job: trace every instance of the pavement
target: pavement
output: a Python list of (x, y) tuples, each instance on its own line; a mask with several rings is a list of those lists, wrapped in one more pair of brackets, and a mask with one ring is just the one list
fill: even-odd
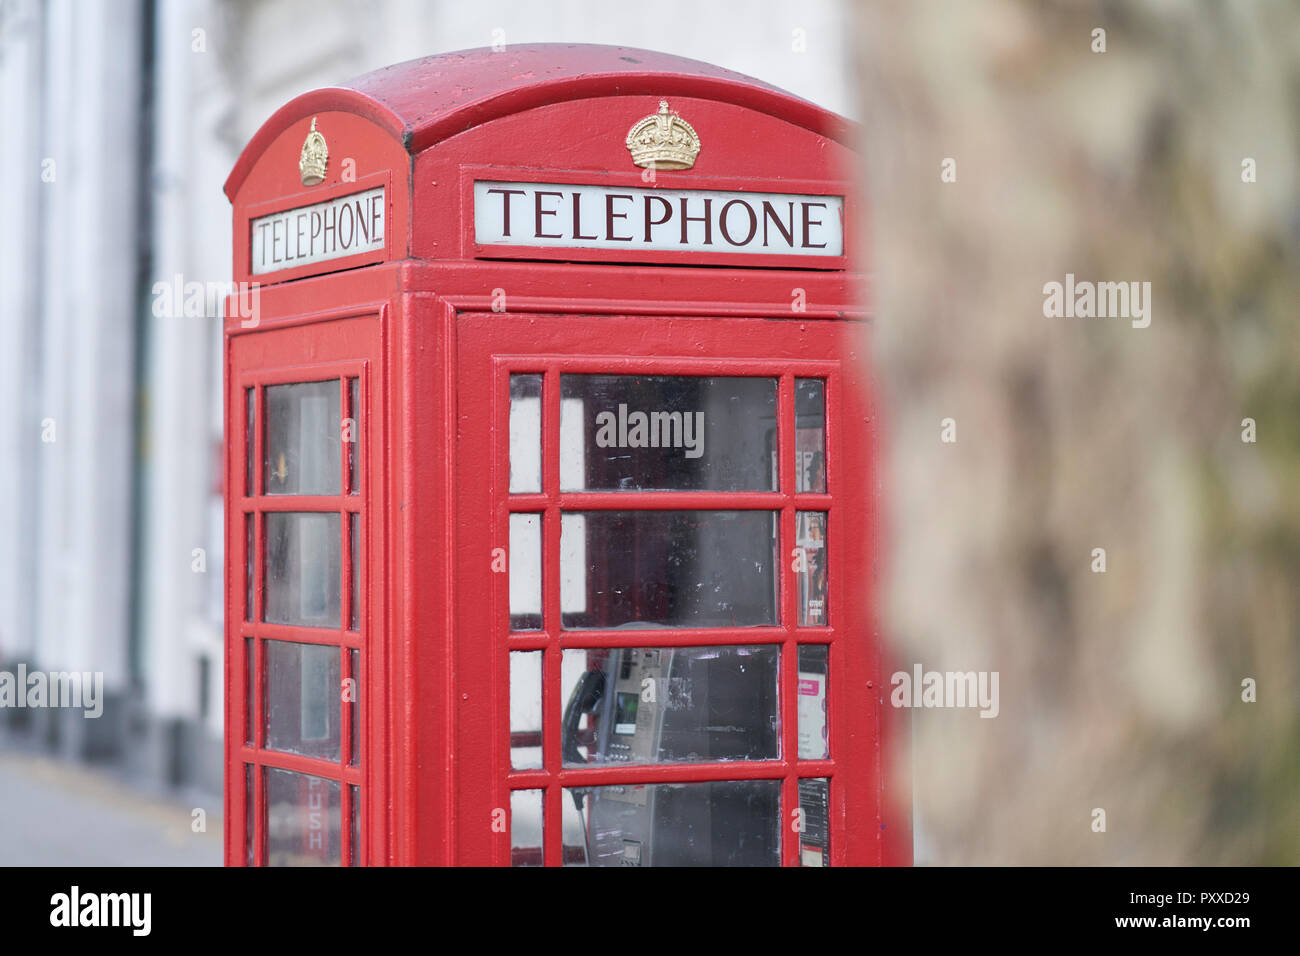
[[(219, 800), (199, 798), (186, 801), (185, 796), (144, 792), (110, 770), (16, 750), (0, 750), (0, 866), (220, 866), (222, 861), (222, 815)], [(203, 830), (196, 833), (194, 809), (204, 809)]]

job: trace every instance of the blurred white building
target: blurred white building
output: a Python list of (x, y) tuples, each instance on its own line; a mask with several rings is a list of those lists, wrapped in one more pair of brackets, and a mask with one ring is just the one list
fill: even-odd
[(0, 727), (71, 757), (120, 761), (152, 780), (220, 792), (222, 713), (221, 401), (219, 299), (209, 296), (204, 317), (173, 314), (177, 283), (222, 283), (231, 276), (230, 209), (220, 187), (244, 143), (273, 111), (299, 93), (395, 62), (444, 51), (525, 42), (593, 42), (649, 48), (700, 59), (760, 78), (843, 114), (851, 113), (846, 11), (834, 0), (664, 0), (650, 5), (601, 0), (367, 0), (0, 0), (0, 503), (0, 668), (103, 672), (107, 700), (103, 717), (86, 721), (77, 710), (0, 711)]

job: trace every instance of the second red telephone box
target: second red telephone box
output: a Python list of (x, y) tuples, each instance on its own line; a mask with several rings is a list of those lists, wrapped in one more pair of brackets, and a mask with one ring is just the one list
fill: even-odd
[(296, 98), (270, 118), (245, 149), (225, 187), (234, 207), (235, 283), (226, 325), (227, 468), (226, 859), (228, 864), (842, 865), (910, 862), (909, 820), (887, 806), (879, 638), (869, 584), (875, 563), (874, 437), (866, 374), (868, 344), (848, 124), (835, 115), (757, 81), (691, 60), (624, 48), (545, 45), (427, 57)]

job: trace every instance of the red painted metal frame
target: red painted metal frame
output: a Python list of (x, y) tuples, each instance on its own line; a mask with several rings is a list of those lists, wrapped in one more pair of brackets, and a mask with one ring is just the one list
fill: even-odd
[[(272, 116), (244, 150), (225, 187), (235, 207), (234, 278), (248, 281), (249, 218), (364, 189), (370, 177), (389, 176), (389, 217), (385, 261), (338, 260), (260, 276), (260, 323), (245, 329), (232, 309), (226, 319), (227, 667), (226, 861), (240, 866), (244, 852), (244, 763), (250, 756), (293, 769), (319, 768), (317, 761), (244, 749), (243, 512), (319, 501), (244, 497), (243, 383), (271, 383), (321, 365), (363, 368), (361, 445), (363, 570), (361, 635), (256, 624), (257, 642), (270, 636), (362, 647), (362, 766), (336, 776), (361, 783), (365, 861), (371, 864), (493, 864), (509, 860), (509, 836), (493, 829), (493, 809), (508, 809), (510, 789), (594, 781), (783, 778), (783, 813), (798, 804), (794, 775), (831, 777), (833, 864), (911, 862), (909, 807), (884, 804), (890, 761), (879, 732), (899, 718), (888, 709), (872, 588), (876, 552), (875, 419), (864, 368), (871, 290), (867, 276), (844, 263), (732, 254), (724, 267), (696, 258), (665, 266), (562, 254), (547, 262), (474, 258), (462, 170), (533, 181), (642, 183), (620, 139), (666, 95), (705, 139), (695, 170), (657, 173), (659, 187), (844, 194), (847, 250), (867, 213), (846, 183), (856, 159), (847, 147), (854, 129), (839, 117), (764, 84), (696, 61), (624, 48), (542, 45), (434, 57), (375, 72), (343, 89), (319, 90), (297, 98)], [(782, 760), (759, 763), (555, 769), (559, 649), (646, 643), (645, 632), (559, 632), (558, 595), (548, 593), (542, 634), (509, 635), (506, 581), (490, 571), (491, 547), (506, 546), (510, 510), (618, 507), (702, 508), (725, 500), (726, 506), (781, 510), (779, 538), (787, 567), (796, 507), (828, 511), (832, 604), (827, 628), (793, 628), (795, 592), (783, 582), (780, 627), (653, 632), (655, 644), (764, 642), (782, 646)], [(553, 473), (540, 495), (507, 496), (508, 396), (501, 377), (522, 366), (554, 376), (567, 369), (652, 369), (679, 374), (759, 369), (779, 379), (779, 414), (793, 425), (793, 378), (805, 368), (827, 376), (829, 493), (793, 496), (793, 427), (778, 430), (780, 493), (560, 493)], [(543, 772), (509, 771), (508, 650), (547, 650)], [(795, 669), (798, 642), (830, 644), (831, 760), (797, 761)], [(297, 154), (313, 116), (328, 137), (331, 159), (327, 181), (305, 192), (298, 181)], [(544, 525), (547, 562), (558, 563), (558, 519)], [(558, 418), (558, 399), (552, 386), (543, 415), (548, 429)], [(558, 834), (560, 802), (546, 801), (547, 827)], [(797, 863), (798, 847), (785, 831), (782, 862)], [(356, 181), (343, 182), (342, 157), (355, 158)], [(546, 861), (558, 862), (559, 844), (551, 840)], [(259, 773), (255, 801), (265, 806)], [(530, 246), (520, 256), (546, 258)]]

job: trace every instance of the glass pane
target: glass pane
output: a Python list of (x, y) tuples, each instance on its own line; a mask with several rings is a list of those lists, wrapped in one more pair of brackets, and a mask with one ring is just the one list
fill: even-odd
[(564, 801), (574, 803), (576, 813), (565, 822), (565, 862), (603, 866), (779, 866), (780, 780), (756, 780), (566, 788)]
[(575, 464), (561, 469), (561, 490), (658, 490), (771, 491), (777, 488), (770, 450), (775, 427), (776, 380), (768, 378), (607, 375), (566, 375), (562, 377), (562, 400), (569, 413), (561, 415), (561, 447), (580, 457)]
[(340, 490), (340, 444), (339, 383), (330, 381), (271, 386), (265, 389), (267, 408), (265, 448), (265, 494), (338, 494)]
[(254, 398), (255, 392), (253, 388), (249, 388), (245, 390), (246, 414), (246, 430), (244, 447), (246, 461), (245, 492), (246, 497), (255, 495), (254, 482), (255, 436), (255, 405)]
[(340, 625), (341, 534), (340, 516), (336, 513), (285, 512), (265, 514), (266, 556), (264, 602), (264, 620), (271, 623), (336, 628)]
[(355, 378), (348, 379), (350, 430), (346, 437), (351, 439), (347, 442), (348, 484), (350, 494), (358, 494), (361, 487), (361, 477), (359, 468), (361, 433), (361, 413), (359, 395), (359, 380)]
[(777, 759), (779, 755), (778, 682), (779, 646), (775, 645), (668, 648), (606, 649), (566, 649), (563, 654), (561, 748), (565, 765), (589, 763), (658, 763)]
[(826, 493), (825, 424), (825, 382), (819, 379), (796, 379), (795, 390), (796, 433), (795, 437), (796, 463), (796, 492)]
[(265, 643), (266, 669), (266, 748), (338, 761), (341, 753), (340, 702), (340, 652), (337, 647), (270, 640)]
[(246, 728), (245, 741), (248, 745), (252, 746), (255, 724), (254, 712), (255, 704), (255, 677), (256, 673), (255, 648), (253, 639), (245, 639), (246, 678), (247, 682), (246, 719)]
[(587, 790), (566, 790), (562, 798), (562, 863), (566, 866), (585, 866), (589, 857), (586, 833), (586, 820)]
[(354, 784), (351, 788), (351, 817), (352, 839), (352, 851), (351, 866), (359, 866), (362, 858), (361, 847), (361, 802), (360, 788)]
[(245, 514), (246, 543), (245, 566), (246, 573), (245, 612), (244, 619), (251, 622), (253, 618), (254, 606), (254, 588), (255, 514)]
[(561, 590), (562, 622), (565, 628), (658, 627), (735, 627), (777, 624), (776, 513), (765, 511), (602, 511), (563, 514), (561, 528)]
[(824, 645), (800, 645), (799, 650), (798, 683), (798, 755), (800, 759), (825, 759), (829, 757), (829, 740), (827, 702), (828, 696), (828, 648)]
[(245, 764), (245, 800), (246, 804), (245, 823), (245, 837), (246, 865), (252, 867), (255, 863), (255, 829), (254, 825), (255, 795), (253, 769), (252, 765)]
[(825, 778), (800, 779), (798, 785), (802, 825), (802, 831), (799, 835), (801, 866), (823, 867), (830, 865), (829, 824), (829, 780)]
[(351, 571), (351, 603), (349, 628), (354, 631), (359, 631), (360, 611), (360, 584), (361, 570), (360, 565), (359, 514), (352, 512), (349, 516), (350, 529)]
[(339, 782), (305, 774), (273, 768), (265, 768), (267, 810), (267, 863), (271, 866), (341, 866), (341, 786)]
[(530, 790), (513, 790), (510, 795), (511, 809), (511, 866), (543, 866), (543, 790)]
[(509, 447), (510, 455), (510, 475), (509, 492), (514, 493), (537, 493), (541, 491), (541, 408), (542, 374), (519, 374), (510, 376)]
[(827, 515), (823, 512), (796, 512), (796, 544), (799, 549), (797, 578), (798, 590), (798, 625), (803, 626), (826, 626), (828, 622), (828, 578), (826, 537), (827, 525)]
[(542, 767), (541, 729), (542, 725), (542, 677), (543, 655), (541, 651), (516, 651), (510, 653), (510, 716), (511, 766), (515, 769), (532, 769)]
[(542, 628), (542, 515), (529, 513), (512, 513), (509, 520), (509, 533), (510, 541), (508, 561), (510, 624), (512, 630), (533, 630)]
[(360, 762), (361, 742), (361, 720), (360, 709), (361, 675), (360, 654), (359, 649), (350, 649), (350, 660), (351, 676), (353, 680), (352, 689), (352, 699), (349, 703), (351, 730), (351, 744), (350, 765), (358, 766)]

